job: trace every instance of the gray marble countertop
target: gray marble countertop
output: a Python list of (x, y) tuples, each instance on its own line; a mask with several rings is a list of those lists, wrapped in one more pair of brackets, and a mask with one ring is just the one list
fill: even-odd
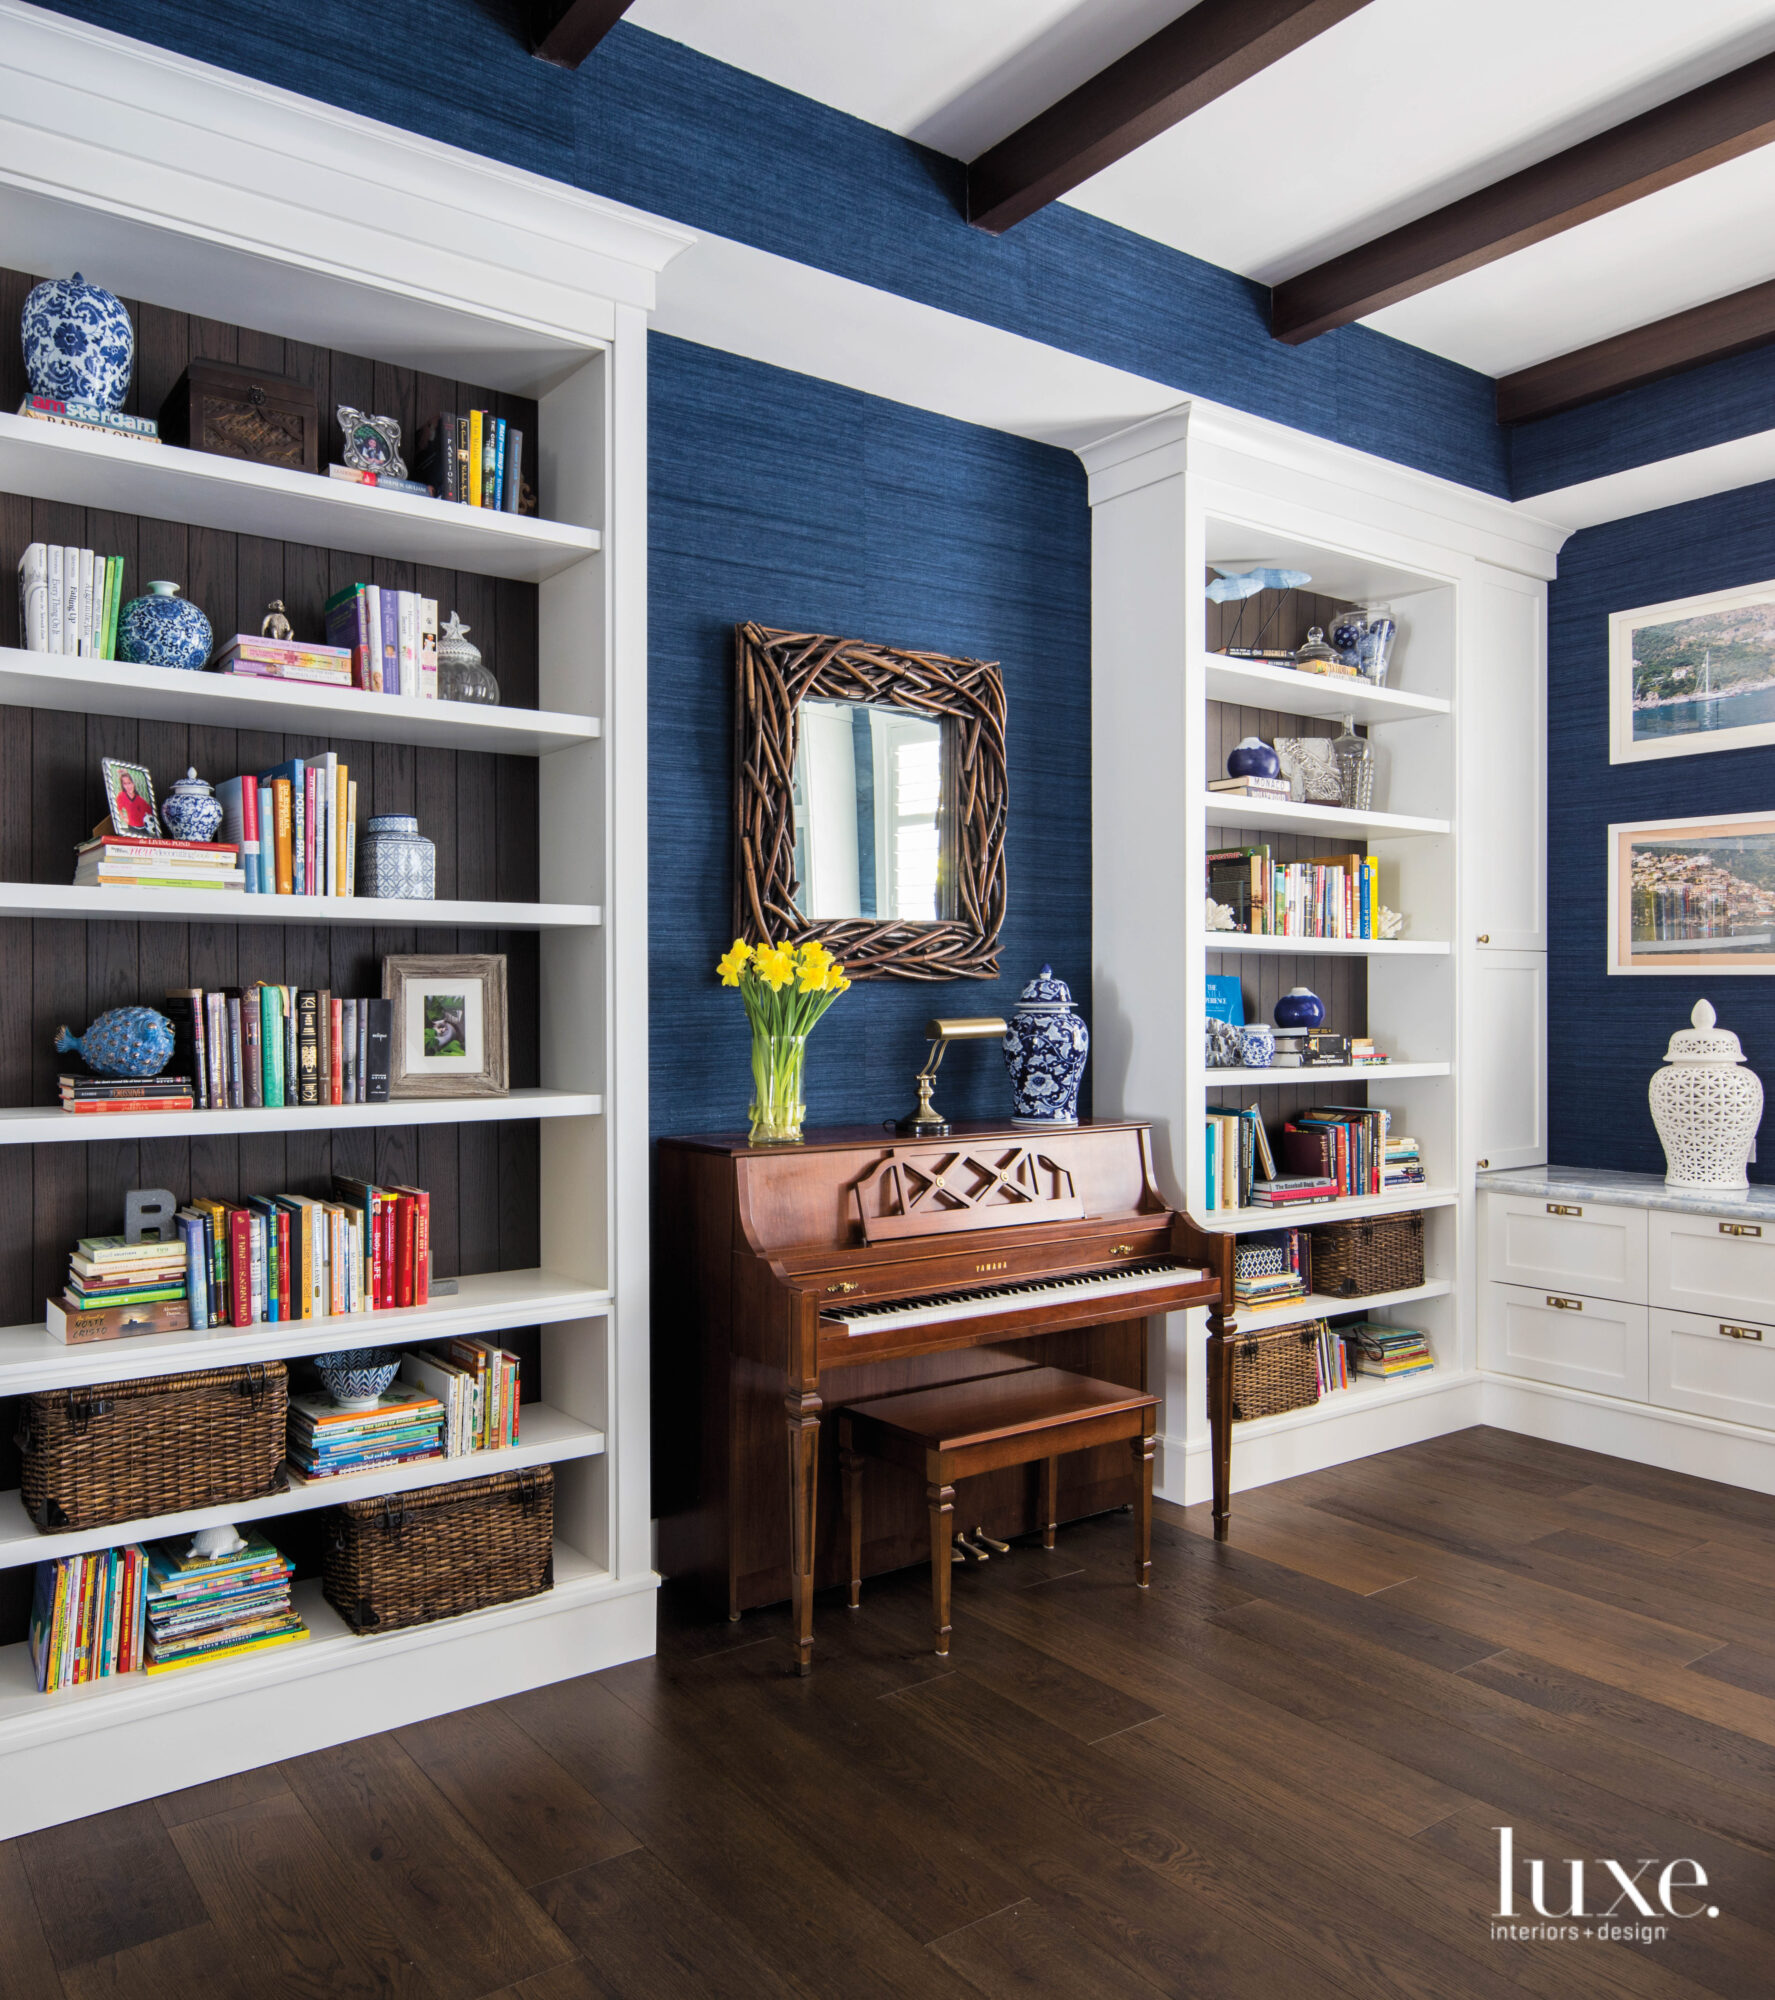
[(1741, 1191), (1684, 1191), (1668, 1187), (1661, 1176), (1602, 1169), (1578, 1169), (1552, 1165), (1481, 1172), (1475, 1177), (1478, 1190), (1530, 1197), (1580, 1201), (1692, 1213), (1747, 1212), (1775, 1220), (1775, 1185), (1755, 1185)]

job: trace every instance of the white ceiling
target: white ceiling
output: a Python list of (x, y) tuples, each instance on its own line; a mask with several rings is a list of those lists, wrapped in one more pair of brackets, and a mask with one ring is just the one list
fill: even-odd
[[(1102, 219), (1264, 282), (1275, 282), (1775, 48), (1775, 0), (1373, 0), (1354, 15), (1077, 189), (1067, 200)], [(718, 59), (960, 158), (971, 158), (1184, 10), (1178, 0), (635, 0), (627, 19)], [(1501, 374), (1775, 275), (1775, 147), (1767, 148), (1377, 314), (1370, 325), (1490, 374)]]

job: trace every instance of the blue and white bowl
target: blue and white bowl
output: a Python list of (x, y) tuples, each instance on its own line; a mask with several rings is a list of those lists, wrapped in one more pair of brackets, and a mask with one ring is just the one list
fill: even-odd
[(87, 283), (77, 271), (71, 280), (49, 280), (36, 286), (28, 296), (22, 313), (21, 331), (27, 376), (33, 393), (66, 401), (85, 401), (112, 410), (120, 409), (127, 394), (133, 365), (134, 335), (128, 313), (119, 300), (101, 288)]
[(200, 608), (179, 596), (180, 585), (163, 580), (149, 583), (149, 593), (126, 604), (119, 618), (117, 652), (124, 661), (192, 671), (202, 670), (208, 662), (213, 642), (212, 626)]
[(314, 1356), (315, 1365), (337, 1409), (358, 1412), (374, 1409), (398, 1372), (401, 1358), (399, 1351), (377, 1347), (343, 1350)]

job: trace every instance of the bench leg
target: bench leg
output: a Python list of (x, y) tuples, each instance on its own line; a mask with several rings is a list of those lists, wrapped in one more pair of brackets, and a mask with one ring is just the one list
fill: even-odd
[(1051, 1456), (1042, 1461), (1040, 1505), (1044, 1549), (1053, 1550), (1056, 1545), (1057, 1519), (1057, 1499), (1059, 1460), (1057, 1456)]
[(840, 1454), (850, 1546), (850, 1587), (848, 1608), (855, 1610), (860, 1607), (862, 1545), (863, 1541), (862, 1502), (863, 1457), (846, 1442), (841, 1444)]
[(1147, 1588), (1150, 1583), (1150, 1559), (1152, 1518), (1154, 1437), (1149, 1434), (1130, 1440), (1136, 1483), (1134, 1514), (1136, 1536), (1135, 1559), (1135, 1581), (1140, 1588)]
[(951, 1549), (954, 1491), (952, 1486), (933, 1481), (926, 1486), (930, 1517), (934, 1650), (938, 1656), (948, 1656), (951, 1631)]

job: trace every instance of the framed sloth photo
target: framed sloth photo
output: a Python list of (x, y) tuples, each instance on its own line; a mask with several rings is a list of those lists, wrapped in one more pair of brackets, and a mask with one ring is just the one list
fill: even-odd
[(506, 997), (506, 958), (502, 955), (415, 955), (383, 959), (383, 997), (391, 1002), (390, 1098), (434, 1098), (464, 1096), (506, 1096), (509, 1091), (509, 1049)]

